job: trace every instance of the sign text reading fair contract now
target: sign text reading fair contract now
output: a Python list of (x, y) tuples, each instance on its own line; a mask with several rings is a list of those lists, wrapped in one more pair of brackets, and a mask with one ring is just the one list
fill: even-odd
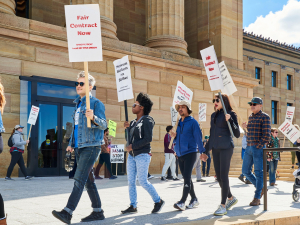
[(102, 45), (101, 32), (100, 15), (99, 4), (87, 4), (85, 5), (65, 5), (66, 23), (68, 43), (69, 55), (69, 61), (72, 62), (97, 61), (102, 61)]

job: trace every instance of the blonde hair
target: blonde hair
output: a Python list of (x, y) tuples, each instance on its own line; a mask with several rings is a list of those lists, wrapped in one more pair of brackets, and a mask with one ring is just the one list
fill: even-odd
[[(94, 77), (88, 73), (89, 86), (90, 86), (94, 87), (96, 82)], [(85, 71), (82, 71), (78, 74), (77, 79), (81, 78), (85, 78)]]
[(6, 103), (6, 101), (4, 93), (4, 88), (1, 82), (1, 79), (0, 81), (0, 107), (1, 113), (2, 115), (4, 111), (4, 107)]

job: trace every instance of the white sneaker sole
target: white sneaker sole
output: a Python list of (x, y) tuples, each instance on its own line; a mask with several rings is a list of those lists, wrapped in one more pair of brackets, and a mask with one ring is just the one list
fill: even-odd
[(185, 208), (181, 208), (176, 204), (174, 204), (174, 208), (182, 211), (185, 211)]
[(196, 203), (192, 206), (188, 205), (187, 207), (186, 205), (186, 208), (191, 209), (196, 207), (199, 206), (199, 202)]
[(215, 216), (222, 216), (227, 214), (227, 211), (223, 213), (219, 213), (218, 215), (218, 213), (214, 213)]

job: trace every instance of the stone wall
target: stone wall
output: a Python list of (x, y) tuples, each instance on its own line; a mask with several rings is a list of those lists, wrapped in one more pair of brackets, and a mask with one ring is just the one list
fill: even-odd
[[(207, 122), (201, 124), (205, 136), (209, 134), (209, 127), (210, 116), (213, 111), (212, 99), (214, 94), (210, 89), (202, 62), (200, 60), (188, 57), (103, 37), (103, 62), (89, 62), (90, 73), (96, 78), (97, 96), (106, 106), (106, 117), (117, 122), (117, 135), (113, 143), (124, 143), (124, 132), (123, 123), (125, 119), (124, 106), (117, 101), (116, 83), (114, 72), (113, 61), (124, 56), (129, 55), (132, 77), (133, 89), (135, 96), (140, 92), (145, 92), (149, 94), (154, 103), (151, 115), (156, 123), (153, 134), (152, 150), (153, 155), (150, 167), (150, 173), (160, 173), (164, 163), (163, 144), (163, 139), (166, 132), (165, 127), (170, 124), (170, 109), (177, 81), (181, 81), (194, 92), (192, 105), (193, 115), (197, 120), (198, 104), (204, 102), (208, 104), (207, 117)], [(19, 105), (20, 85), (19, 76), (38, 76), (68, 80), (76, 80), (77, 73), (83, 69), (83, 63), (69, 63), (65, 28), (44, 23), (8, 15), (0, 13), (0, 75), (4, 85), (8, 103), (3, 117), (6, 130), (3, 140), (6, 144), (10, 132), (15, 124), (19, 122)], [(228, 67), (239, 91), (233, 95), (244, 120), (248, 117), (249, 112), (247, 102), (253, 97), (253, 87), (257, 85), (257, 81), (251, 77), (248, 72)], [(4, 176), (10, 160), (7, 146), (0, 158), (0, 176)], [(128, 111), (131, 112), (131, 105), (135, 102), (131, 99), (128, 103)], [(235, 140), (237, 146), (241, 146), (241, 139)], [(133, 113), (129, 113), (129, 119), (134, 119)], [(17, 175), (17, 166), (13, 175)]]
[[(296, 108), (293, 123), (300, 124), (300, 115), (299, 117), (300, 109), (300, 73), (295, 70), (300, 69), (300, 53), (295, 51), (285, 49), (279, 46), (275, 46), (272, 44), (268, 44), (260, 41), (256, 38), (244, 36), (244, 69), (250, 72), (252, 77), (255, 78), (255, 67), (261, 68), (261, 74), (260, 85), (259, 85), (253, 89), (254, 95), (261, 97), (264, 101), (263, 110), (271, 116), (272, 115), (272, 111), (271, 101), (278, 101), (278, 120), (277, 124), (272, 124), (272, 127), (278, 127), (284, 122), (287, 108), (287, 103), (292, 103)], [(292, 90), (287, 90), (287, 75), (292, 75)], [(277, 76), (277, 83), (276, 87), (272, 87), (272, 71), (276, 72)], [(289, 141), (287, 141), (285, 145), (289, 146)], [(283, 138), (283, 136), (280, 132), (280, 137)]]

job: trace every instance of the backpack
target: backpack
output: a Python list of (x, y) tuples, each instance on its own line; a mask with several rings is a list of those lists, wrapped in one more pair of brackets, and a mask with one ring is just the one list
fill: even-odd
[(13, 135), (11, 135), (8, 140), (8, 145), (9, 147), (13, 147), (14, 143), (13, 145), (13, 140), (12, 139)]

